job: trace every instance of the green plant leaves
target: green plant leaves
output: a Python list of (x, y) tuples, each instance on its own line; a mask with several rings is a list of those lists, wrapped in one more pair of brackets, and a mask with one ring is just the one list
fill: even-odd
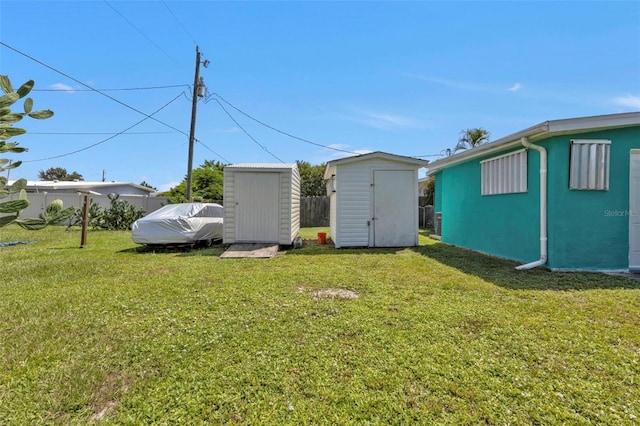
[(0, 75), (0, 87), (4, 93), (12, 93), (15, 91), (14, 90), (8, 77), (8, 76), (4, 75)]
[(38, 110), (40, 111), (35, 111), (28, 114), (29, 117), (36, 119), (46, 119), (51, 117), (54, 115), (53, 111), (49, 110)]
[(27, 114), (31, 112), (33, 107), (33, 99), (31, 98), (27, 98), (24, 103), (24, 110)]
[(21, 99), (22, 98), (28, 94), (29, 94), (33, 87), (35, 83), (33, 80), (29, 80), (20, 87), (17, 92), (17, 93)]
[(0, 108), (3, 108), (8, 107), (13, 104), (20, 98), (18, 94), (14, 92), (12, 92), (4, 95), (0, 97)]

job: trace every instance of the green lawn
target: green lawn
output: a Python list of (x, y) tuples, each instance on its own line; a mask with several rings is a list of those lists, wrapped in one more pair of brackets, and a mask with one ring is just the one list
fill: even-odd
[[(640, 281), (588, 273), (552, 273), (542, 270), (514, 271), (516, 264), (451, 247), (422, 236), (420, 247), (407, 249), (340, 249), (315, 245), (282, 253), (273, 259), (218, 259), (222, 246), (190, 251), (145, 251), (131, 241), (129, 232), (89, 231), (87, 247), (80, 249), (80, 230), (57, 227), (31, 232), (12, 226), (0, 229), (0, 241), (30, 241), (34, 243), (0, 248), (0, 424), (169, 424), (318, 425), (351, 424), (638, 424), (640, 415)], [(359, 296), (355, 299), (317, 298), (314, 291), (331, 288), (351, 290)], [(304, 229), (303, 237), (314, 239), (319, 229)]]

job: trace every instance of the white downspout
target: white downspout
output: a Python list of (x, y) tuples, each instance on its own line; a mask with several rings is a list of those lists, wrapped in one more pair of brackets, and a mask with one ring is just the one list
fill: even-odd
[(521, 140), (522, 145), (526, 148), (532, 148), (536, 150), (540, 153), (540, 236), (540, 259), (536, 261), (516, 267), (517, 270), (525, 270), (544, 265), (547, 261), (547, 178), (547, 152), (545, 148), (533, 144), (528, 141), (527, 137), (522, 137)]

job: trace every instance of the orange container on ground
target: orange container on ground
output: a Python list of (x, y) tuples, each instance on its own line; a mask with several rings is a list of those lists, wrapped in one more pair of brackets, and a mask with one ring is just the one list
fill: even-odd
[(324, 232), (320, 232), (316, 235), (318, 235), (318, 243), (321, 244), (326, 244), (326, 238), (327, 234)]

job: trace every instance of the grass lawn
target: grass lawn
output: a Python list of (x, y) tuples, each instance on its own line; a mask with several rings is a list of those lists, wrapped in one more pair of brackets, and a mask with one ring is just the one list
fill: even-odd
[[(638, 424), (640, 415), (640, 281), (589, 273), (552, 273), (542, 270), (514, 271), (516, 264), (448, 246), (421, 236), (421, 247), (405, 249), (338, 249), (315, 245), (283, 253), (272, 259), (219, 259), (223, 246), (191, 251), (145, 251), (131, 241), (129, 232), (89, 231), (87, 247), (80, 249), (80, 230), (54, 227), (32, 233), (11, 225), (0, 229), (0, 241), (30, 241), (34, 243), (0, 248), (0, 424), (150, 424), (355, 425), (420, 424)], [(359, 295), (355, 300), (316, 296), (316, 290), (347, 289)], [(303, 237), (314, 238), (319, 229), (304, 229)]]

